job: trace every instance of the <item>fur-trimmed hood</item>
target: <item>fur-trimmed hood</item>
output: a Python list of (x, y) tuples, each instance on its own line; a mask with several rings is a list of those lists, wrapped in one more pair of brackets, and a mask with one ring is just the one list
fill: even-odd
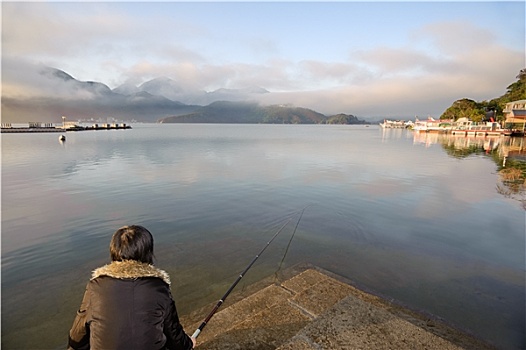
[(143, 277), (155, 277), (160, 278), (170, 286), (171, 282), (168, 273), (149, 264), (140, 262), (133, 260), (125, 260), (123, 261), (115, 261), (96, 269), (92, 272), (92, 276), (91, 280), (101, 276), (107, 276), (119, 279), (135, 279)]

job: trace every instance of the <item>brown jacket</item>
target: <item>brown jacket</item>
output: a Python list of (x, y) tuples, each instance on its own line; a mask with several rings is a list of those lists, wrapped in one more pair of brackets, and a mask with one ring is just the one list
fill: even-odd
[(119, 262), (115, 261), (93, 271), (92, 279), (88, 282), (81, 305), (69, 334), (68, 349), (101, 349), (188, 350), (192, 349), (192, 342), (190, 338), (184, 331), (179, 321), (177, 310), (170, 291), (170, 279), (166, 272), (148, 264), (130, 260)]

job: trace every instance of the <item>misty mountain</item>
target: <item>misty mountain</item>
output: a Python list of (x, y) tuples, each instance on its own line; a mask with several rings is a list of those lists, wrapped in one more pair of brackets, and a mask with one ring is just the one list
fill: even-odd
[[(209, 92), (202, 90), (195, 90), (184, 87), (174, 80), (166, 77), (159, 77), (146, 82), (136, 87), (137, 91), (145, 91), (155, 95), (163, 96), (172, 100), (192, 105), (208, 105), (217, 101), (249, 101), (254, 100), (257, 95), (269, 93), (266, 89), (256, 86), (252, 86), (241, 89), (232, 89), (222, 88)], [(122, 86), (113, 91), (125, 92), (123, 91), (133, 91), (131, 86), (127, 86), (125, 90)]]
[(172, 112), (178, 115), (190, 113), (201, 106), (187, 105), (177, 101), (173, 101), (162, 96), (156, 96), (146, 92), (142, 91), (135, 94), (124, 97), (121, 107), (121, 114), (129, 116), (134, 116), (134, 119), (139, 121), (154, 122), (163, 117), (171, 114)]
[(45, 76), (51, 78), (58, 78), (66, 82), (75, 80), (72, 76), (63, 71), (49, 67), (42, 67), (39, 71), (39, 73), (43, 76)]
[(333, 123), (351, 124), (361, 122), (351, 118), (342, 116), (332, 119), (310, 109), (280, 105), (262, 106), (257, 103), (259, 97), (271, 93), (264, 88), (253, 86), (242, 89), (230, 89), (222, 88), (209, 92), (188, 89), (173, 79), (163, 77), (155, 78), (140, 85), (124, 84), (112, 90), (105, 84), (92, 81), (80, 81), (62, 70), (37, 65), (37, 68), (24, 71), (23, 84), (18, 87), (31, 94), (24, 94), (31, 97), (21, 97), (15, 94), (2, 96), (2, 122), (20, 123), (35, 122), (49, 122), (60, 123), (63, 115), (69, 120), (113, 120), (151, 122), (161, 121), (165, 123), (173, 122), (214, 123), (269, 123), (304, 124)]
[(112, 90), (113, 92), (124, 95), (132, 95), (141, 92), (141, 91), (136, 85), (129, 83), (125, 83)]
[(159, 120), (160, 123), (258, 123), (262, 116), (263, 110), (257, 103), (222, 101), (218, 101), (207, 106), (201, 107), (192, 113), (184, 115), (167, 117)]
[(40, 65), (36, 69), (23, 72), (27, 75), (28, 89), (36, 91), (32, 97), (2, 96), (2, 122), (26, 123), (30, 121), (61, 123), (61, 116), (66, 116), (69, 120), (92, 119), (99, 119), (106, 120), (110, 118), (127, 121), (154, 122), (165, 117), (183, 115), (191, 113), (202, 106), (220, 100), (243, 101), (250, 99), (252, 95), (268, 93), (267, 90), (257, 87), (249, 87), (245, 89), (220, 89), (210, 92), (187, 89), (173, 79), (162, 77), (156, 78), (137, 86), (127, 83), (112, 90), (105, 84), (92, 81), (79, 81), (69, 74), (61, 70)]
[(83, 96), (93, 95), (94, 96), (107, 96), (112, 94), (111, 89), (106, 85), (102, 83), (90, 81), (83, 82), (77, 80), (70, 75), (63, 71), (49, 67), (42, 67), (39, 72), (41, 76), (48, 79), (53, 83), (58, 84), (62, 83), (69, 88), (73, 90), (70, 92), (74, 94), (78, 92)]
[(269, 93), (269, 91), (261, 87), (253, 86), (241, 89), (232, 89), (222, 88), (209, 92), (202, 90), (197, 90), (182, 86), (181, 84), (174, 80), (166, 77), (159, 77), (148, 81), (138, 86), (127, 83), (116, 88), (112, 91), (118, 93), (125, 95), (130, 95), (141, 91), (150, 93), (151, 95), (160, 96), (189, 105), (208, 105), (217, 101), (253, 101), (259, 95)]
[(113, 91), (105, 84), (89, 81), (80, 81), (60, 70), (48, 67), (43, 67), (36, 71), (31, 79), (32, 84), (40, 87), (45, 92), (30, 98), (3, 96), (2, 101), (2, 122), (26, 123), (30, 121), (61, 123), (61, 116), (66, 116), (69, 120), (90, 119), (100, 119), (105, 120), (109, 118), (128, 121), (133, 120), (145, 122), (154, 122), (163, 117), (190, 113), (200, 106), (189, 105), (158, 95), (135, 89), (130, 84)]
[(364, 121), (361, 121), (354, 116), (341, 114), (333, 117), (327, 117), (322, 114), (306, 108), (278, 105), (266, 106), (262, 106), (257, 103), (249, 102), (219, 101), (203, 107), (199, 108), (194, 112), (186, 115), (174, 116), (161, 119), (159, 123), (250, 123), (254, 124), (258, 123), (263, 124), (322, 124), (326, 123), (341, 124), (368, 124)]
[(185, 92), (184, 88), (180, 84), (173, 80), (169, 78), (165, 77), (159, 77), (146, 82), (142, 84), (138, 87), (138, 90), (147, 92), (153, 95), (163, 96), (169, 99), (176, 100), (181, 94)]

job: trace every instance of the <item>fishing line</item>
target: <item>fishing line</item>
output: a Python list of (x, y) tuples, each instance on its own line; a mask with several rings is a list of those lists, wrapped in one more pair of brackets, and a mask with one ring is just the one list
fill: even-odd
[(305, 210), (311, 205), (307, 205), (301, 212), (300, 216), (297, 222), (289, 241), (284, 254), (282, 258), (278, 268), (275, 273), (275, 281), (279, 280), (278, 279), (278, 273), (281, 269), (284, 261), (288, 252), (290, 246), (295, 234), (303, 215)]
[(226, 299), (243, 277), (256, 261), (259, 257), (286, 226), (288, 225), (292, 218), (289, 218), (279, 229), (258, 254), (254, 258), (251, 262), (245, 269), (237, 278), (235, 282), (233, 283), (207, 316), (205, 319), (192, 335), (193, 338), (197, 338), (201, 332)]

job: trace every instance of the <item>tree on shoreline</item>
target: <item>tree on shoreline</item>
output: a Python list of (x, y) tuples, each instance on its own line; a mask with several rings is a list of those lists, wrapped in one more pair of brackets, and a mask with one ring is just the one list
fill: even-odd
[(526, 99), (526, 68), (522, 68), (516, 77), (518, 80), (508, 86), (505, 94), (497, 98), (487, 101), (477, 102), (467, 98), (460, 99), (454, 102), (440, 117), (440, 119), (452, 119), (456, 120), (462, 117), (466, 117), (475, 122), (478, 122), (489, 119), (489, 117), (494, 117), (499, 121), (503, 121), (504, 118), (503, 113), (506, 103), (518, 100)]

